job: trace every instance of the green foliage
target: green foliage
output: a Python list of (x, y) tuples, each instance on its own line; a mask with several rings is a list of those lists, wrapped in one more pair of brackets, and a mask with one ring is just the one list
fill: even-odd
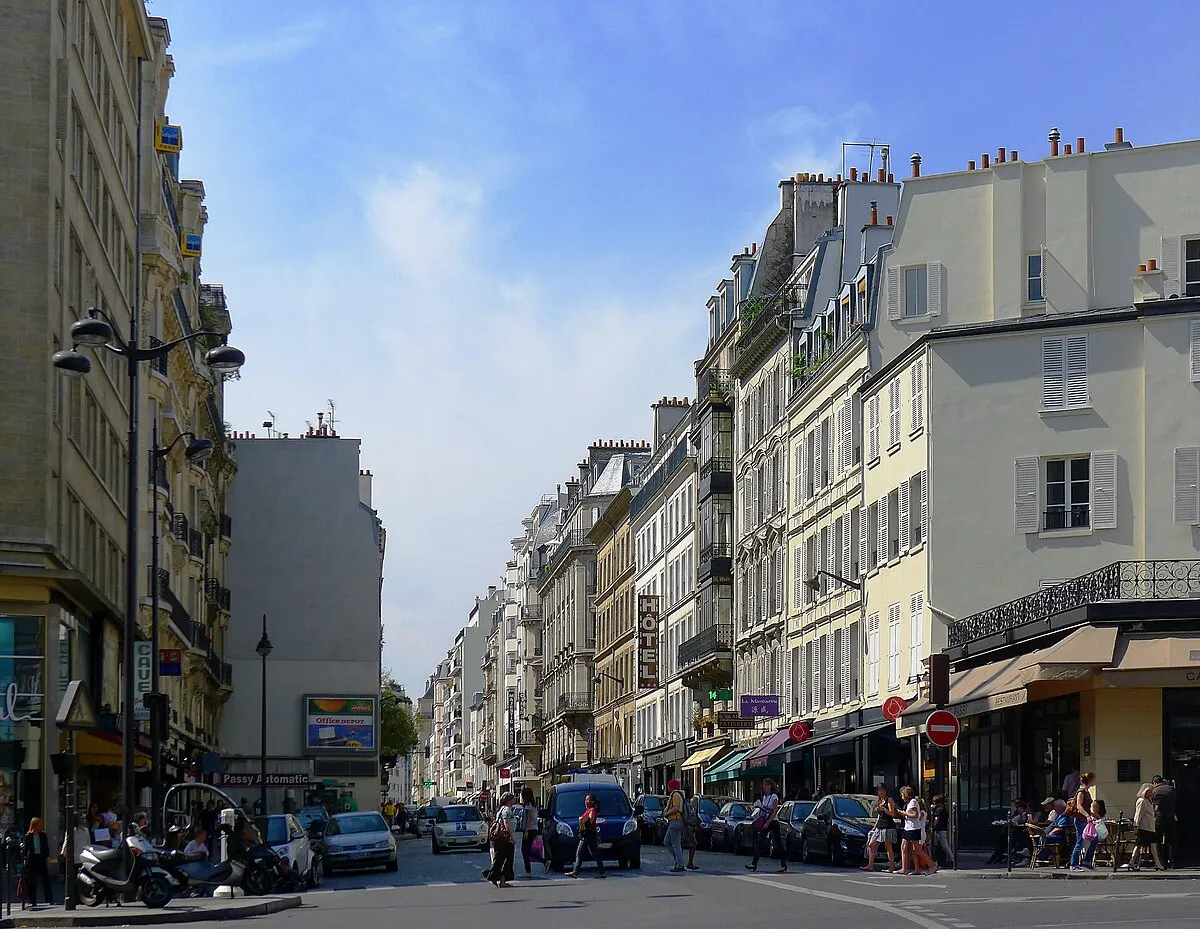
[(765, 307), (763, 300), (759, 297), (754, 297), (749, 300), (743, 305), (740, 313), (743, 325), (748, 327), (754, 323), (757, 318), (761, 315)]
[(395, 683), (390, 674), (385, 672), (381, 681), (380, 714), (380, 754), (405, 756), (415, 749), (419, 736), (413, 713), (411, 700), (401, 697), (394, 689)]

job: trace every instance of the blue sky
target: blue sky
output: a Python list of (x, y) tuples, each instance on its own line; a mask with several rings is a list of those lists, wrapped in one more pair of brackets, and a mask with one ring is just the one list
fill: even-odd
[(909, 154), (921, 151), (924, 173), (955, 170), (1000, 146), (1041, 158), (1050, 126), (1097, 149), (1119, 124), (1135, 144), (1193, 137), (1186, 94), (1187, 46), (1200, 15), (1190, 3), (1157, 3), (1152, 10), (1106, 2), (826, 4), (689, 0), (586, 2), (327, 0), (152, 0), (151, 13), (169, 18), (176, 69), (168, 112), (184, 129), (183, 175), (205, 181), (209, 213), (202, 279), (225, 284), (246, 369), (228, 394), (227, 417), (236, 430), (258, 430), (269, 409), (293, 436), (334, 398), (343, 434), (363, 441), (362, 466), (375, 472), (375, 503), (389, 530), (384, 600), (385, 663), (413, 692), (448, 646), (476, 596), (499, 578), (520, 521), (540, 496), (567, 478), (594, 438), (649, 438), (650, 403), (661, 395), (693, 395), (692, 365), (707, 339), (704, 302), (734, 253), (759, 237), (776, 207), (778, 178), (802, 171), (838, 172), (842, 140), (877, 138), (892, 145), (896, 177), (907, 175)]

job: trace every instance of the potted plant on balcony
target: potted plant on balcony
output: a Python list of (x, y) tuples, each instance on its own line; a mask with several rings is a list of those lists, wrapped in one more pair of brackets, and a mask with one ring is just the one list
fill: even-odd
[(743, 305), (740, 314), (743, 325), (748, 328), (753, 325), (756, 320), (762, 313), (765, 307), (763, 300), (759, 297), (755, 297), (746, 301)]

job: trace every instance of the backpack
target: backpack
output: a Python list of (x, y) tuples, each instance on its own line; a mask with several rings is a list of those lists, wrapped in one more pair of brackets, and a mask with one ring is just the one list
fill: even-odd
[(698, 798), (695, 798), (691, 801), (685, 801), (683, 808), (683, 819), (686, 825), (693, 829), (699, 827), (700, 823), (700, 819), (698, 809)]

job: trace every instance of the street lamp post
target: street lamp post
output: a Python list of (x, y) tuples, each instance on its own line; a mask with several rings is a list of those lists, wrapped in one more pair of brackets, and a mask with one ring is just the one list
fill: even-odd
[(262, 635), (256, 647), (257, 652), (261, 659), (261, 696), (260, 793), (261, 815), (267, 815), (267, 659), (274, 648), (267, 634), (267, 616), (264, 612), (262, 622)]
[(122, 339), (108, 315), (96, 307), (89, 308), (88, 317), (75, 321), (70, 328), (72, 347), (53, 353), (52, 364), (57, 369), (71, 376), (85, 376), (91, 371), (91, 360), (78, 347), (102, 348), (126, 358), (129, 420), (127, 459), (125, 616), (123, 654), (125, 669), (123, 694), (122, 821), (128, 830), (132, 825), (135, 802), (134, 755), (137, 729), (134, 708), (134, 636), (137, 626), (138, 601), (139, 421), (139, 367), (141, 363), (165, 357), (175, 346), (203, 337), (216, 337), (222, 343), (207, 350), (205, 361), (212, 370), (220, 374), (237, 371), (245, 362), (244, 353), (228, 344), (224, 333), (207, 330), (196, 331), (170, 342), (148, 348), (140, 347), (139, 323), (140, 305), (131, 308), (128, 340)]

